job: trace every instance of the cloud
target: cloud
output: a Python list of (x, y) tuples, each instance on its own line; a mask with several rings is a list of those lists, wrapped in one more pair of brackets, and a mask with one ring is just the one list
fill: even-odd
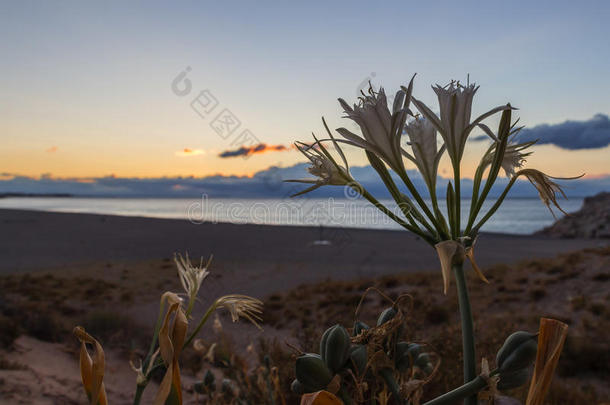
[(181, 157), (187, 157), (201, 155), (205, 155), (207, 151), (200, 149), (196, 149), (184, 148), (183, 150), (175, 152), (175, 155)]
[[(520, 131), (515, 137), (515, 141), (524, 142), (537, 140), (537, 145), (546, 144), (553, 144), (563, 149), (572, 150), (604, 148), (610, 144), (610, 119), (607, 115), (601, 114), (597, 114), (590, 119), (583, 121), (571, 121), (569, 120), (559, 124), (543, 124), (530, 128), (526, 128)], [(470, 138), (470, 140), (476, 142), (491, 139), (486, 135), (478, 135)]]
[(46, 149), (46, 152), (49, 153), (53, 153), (57, 152), (59, 148), (56, 146), (51, 146), (50, 148)]
[(291, 149), (291, 148), (284, 145), (269, 145), (262, 143), (251, 147), (241, 147), (237, 149), (233, 150), (227, 150), (219, 154), (218, 157), (223, 158), (229, 158), (243, 156), (249, 156), (255, 154), (260, 154), (270, 152), (287, 151)]
[(479, 135), (477, 136), (473, 136), (468, 138), (468, 141), (477, 142), (488, 140), (492, 139), (487, 135)]
[[(303, 184), (283, 182), (285, 180), (307, 177), (306, 171), (307, 163), (301, 163), (288, 167), (272, 167), (258, 172), (252, 176), (228, 176), (218, 175), (203, 177), (126, 178), (111, 176), (84, 179), (60, 178), (49, 176), (36, 178), (11, 174), (7, 176), (0, 176), (0, 194), (16, 193), (33, 194), (69, 194), (77, 196), (118, 197), (166, 197), (199, 198), (203, 195), (213, 198), (285, 198), (307, 187)], [(610, 175), (582, 178), (577, 181), (562, 182), (569, 197), (583, 197), (610, 190)], [(391, 197), (378, 177), (374, 169), (369, 166), (351, 167), (352, 175), (372, 194), (381, 199)], [(528, 197), (537, 198), (537, 190), (525, 180), (518, 180), (511, 190), (509, 197)], [(329, 187), (320, 188), (307, 196), (312, 197), (323, 197), (345, 198), (344, 187)], [(416, 188), (425, 196), (427, 196), (425, 183), (417, 171), (409, 170), (409, 175)], [(490, 197), (497, 197), (503, 190), (508, 180), (502, 176), (490, 192)], [(438, 194), (444, 195), (449, 178), (438, 177)], [(465, 178), (462, 182), (462, 192), (466, 195), (470, 195), (473, 181)]]

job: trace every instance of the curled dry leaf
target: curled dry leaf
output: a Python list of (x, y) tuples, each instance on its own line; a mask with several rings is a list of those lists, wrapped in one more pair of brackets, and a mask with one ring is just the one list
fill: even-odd
[(342, 401), (334, 395), (327, 391), (319, 391), (314, 393), (304, 394), (301, 398), (300, 405), (343, 405), (343, 401)]
[(472, 245), (465, 249), (465, 255), (469, 260), (473, 269), (479, 278), (484, 282), (488, 284), (489, 284), (489, 281), (485, 276), (482, 271), (477, 264), (474, 255), (474, 249), (477, 239), (475, 238), (472, 244)]
[(450, 282), (451, 271), (453, 265), (463, 263), (465, 256), (465, 251), (463, 245), (456, 241), (450, 240), (446, 240), (435, 245), (436, 250), (440, 260), (443, 280), (443, 291), (445, 295), (447, 293)]
[[(91, 405), (107, 405), (107, 399), (103, 381), (105, 364), (105, 357), (103, 349), (97, 340), (87, 333), (84, 328), (80, 326), (76, 326), (73, 331), (74, 335), (81, 341), (80, 358), (80, 366), (82, 382), (87, 396)], [(95, 352), (93, 358), (89, 355), (86, 347), (87, 342), (95, 347)]]
[(557, 320), (546, 318), (542, 318), (540, 322), (540, 327), (538, 339), (538, 347), (535, 366), (526, 402), (526, 405), (542, 405), (545, 397), (551, 384), (552, 378), (558, 362), (567, 334), (568, 325)]
[(153, 402), (154, 405), (173, 404), (182, 404), (182, 396), (179, 364), (178, 360), (185, 340), (188, 324), (187, 318), (181, 306), (181, 300), (177, 295), (168, 292), (163, 295), (162, 299), (168, 300), (168, 309), (159, 333), (159, 344), (161, 356), (167, 368), (166, 373), (160, 385), (157, 393)]

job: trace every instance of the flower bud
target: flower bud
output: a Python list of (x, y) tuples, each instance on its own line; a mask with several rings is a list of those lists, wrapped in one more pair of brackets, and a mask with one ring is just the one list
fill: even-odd
[(354, 324), (353, 331), (353, 336), (357, 336), (365, 330), (369, 329), (369, 326), (366, 324), (360, 321), (356, 321)]
[(204, 386), (212, 390), (213, 392), (215, 389), (215, 377), (213, 373), (209, 370), (207, 370), (203, 378), (203, 382)]
[(379, 326), (394, 318), (395, 317), (397, 313), (395, 309), (391, 307), (389, 307), (384, 310), (379, 317), (377, 321), (377, 326)]
[(528, 368), (523, 368), (510, 372), (500, 372), (500, 378), (497, 387), (500, 390), (507, 390), (519, 387), (523, 385), (528, 382), (529, 376), (529, 372)]
[(225, 378), (224, 380), (223, 378), (221, 385), (221, 389), (223, 393), (224, 394), (232, 397), (235, 396), (235, 392), (233, 382), (229, 379)]
[(421, 346), (414, 343), (400, 342), (396, 345), (395, 358), (395, 364), (396, 368), (400, 371), (404, 371), (412, 367), (416, 360), (420, 354), (421, 350)]
[(326, 365), (333, 373), (337, 373), (345, 364), (349, 356), (349, 351), (351, 343), (349, 335), (344, 327), (338, 324), (326, 330), (323, 335), (320, 344), (320, 355)]
[(300, 383), (298, 379), (294, 379), (292, 382), (290, 387), (292, 392), (298, 395), (302, 395), (304, 392), (304, 388), (302, 384)]
[(324, 389), (329, 384), (332, 379), (333, 375), (322, 359), (320, 355), (308, 353), (301, 356), (296, 360), (295, 370), (297, 379), (304, 387), (305, 391), (312, 392)]
[(352, 365), (356, 372), (357, 376), (362, 376), (366, 368), (368, 358), (367, 350), (366, 346), (362, 345), (355, 345), (350, 348), (350, 355), (349, 355)]
[(506, 340), (498, 352), (496, 358), (496, 364), (500, 372), (506, 372), (510, 373), (527, 367), (532, 364), (535, 358), (537, 349), (537, 334), (522, 331), (518, 331), (510, 335)]

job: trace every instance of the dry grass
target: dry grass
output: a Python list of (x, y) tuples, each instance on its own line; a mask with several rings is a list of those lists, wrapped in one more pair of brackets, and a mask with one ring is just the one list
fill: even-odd
[[(492, 283), (488, 286), (470, 276), (471, 296), (475, 315), (478, 355), (487, 357), (492, 364), (497, 350), (507, 335), (516, 330), (536, 330), (541, 316), (555, 317), (571, 325), (558, 372), (547, 402), (551, 405), (610, 402), (610, 389), (604, 384), (610, 377), (610, 344), (606, 336), (610, 326), (610, 312), (607, 303), (610, 299), (610, 247), (564, 254), (553, 259), (531, 260), (513, 266), (499, 265), (483, 270)], [(26, 274), (0, 277), (0, 344), (7, 348), (19, 334), (27, 334), (43, 340), (73, 342), (70, 332), (74, 324), (83, 324), (110, 349), (118, 348), (127, 353), (145, 349), (151, 327), (144, 328), (143, 333), (135, 329), (136, 323), (121, 311), (112, 309), (156, 300), (162, 291), (178, 288), (173, 266), (166, 260), (153, 262), (132, 271), (124, 266), (107, 264), (98, 278), (86, 277), (77, 272)], [(264, 323), (296, 337), (302, 351), (317, 351), (321, 333), (333, 324), (353, 325), (355, 308), (367, 287), (376, 286), (394, 299), (401, 293), (410, 293), (412, 309), (408, 313), (407, 340), (426, 343), (443, 361), (439, 375), (427, 388), (426, 397), (430, 398), (460, 384), (462, 366), (459, 318), (456, 296), (453, 287), (447, 296), (443, 296), (440, 273), (404, 274), (350, 281), (326, 281), (271, 295), (265, 300)], [(271, 367), (277, 367), (278, 377), (288, 404), (298, 401), (288, 390), (294, 375), (294, 355), (282, 341), (260, 341), (256, 348), (259, 359), (253, 363), (243, 360), (243, 348), (233, 347), (229, 336), (218, 337), (218, 357), (212, 365), (191, 349), (184, 350), (183, 369), (187, 374), (198, 375), (211, 368), (218, 375), (217, 384), (224, 378), (231, 378), (242, 393), (252, 389), (251, 400), (267, 403), (265, 390), (253, 388), (265, 355), (269, 356)], [(373, 325), (377, 316), (389, 303), (379, 295), (371, 294), (365, 299), (360, 320)], [(510, 393), (524, 399), (525, 389)]]
[[(609, 278), (605, 277), (610, 268), (610, 248), (599, 248), (564, 254), (552, 259), (531, 260), (514, 266), (498, 265), (484, 271), (492, 283), (486, 286), (472, 275), (470, 282), (479, 357), (484, 356), (493, 364), (496, 352), (506, 337), (515, 330), (536, 330), (540, 317), (547, 316), (562, 320), (570, 325), (570, 331), (559, 366), (559, 374), (549, 397), (549, 404), (597, 403), (610, 400), (609, 391), (605, 383), (610, 376), (610, 344), (607, 338), (607, 331), (610, 327), (610, 312), (606, 305)], [(402, 292), (412, 295), (413, 310), (409, 313), (408, 334), (410, 340), (426, 342), (443, 360), (440, 376), (428, 387), (426, 397), (430, 398), (460, 384), (462, 364), (459, 318), (456, 295), (453, 289), (446, 297), (441, 294), (441, 275), (426, 273), (396, 275), (375, 279), (346, 282), (329, 281), (313, 285), (305, 285), (285, 293), (269, 296), (265, 304), (265, 322), (279, 328), (292, 329), (301, 342), (304, 350), (314, 349), (320, 335), (328, 326), (338, 323), (348, 326), (353, 325), (356, 304), (367, 287), (376, 286), (394, 298)], [(360, 320), (372, 324), (380, 310), (389, 304), (381, 297), (371, 296), (365, 304)], [(509, 394), (523, 399), (527, 393), (522, 389)]]

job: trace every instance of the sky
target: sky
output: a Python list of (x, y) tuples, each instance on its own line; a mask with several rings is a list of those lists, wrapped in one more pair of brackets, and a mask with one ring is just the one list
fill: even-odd
[[(517, 106), (521, 122), (542, 140), (527, 164), (561, 177), (586, 173), (590, 178), (610, 174), (610, 127), (607, 122), (610, 111), (610, 81), (606, 78), (610, 63), (610, 3), (604, 1), (420, 2), (225, 2), (106, 2), (100, 3), (19, 1), (0, 4), (0, 137), (0, 175), (56, 178), (209, 176), (214, 174), (248, 176), (272, 166), (289, 167), (305, 160), (290, 144), (296, 140), (310, 141), (312, 132), (322, 134), (321, 116), (325, 116), (332, 128), (343, 126), (356, 130), (342, 115), (337, 97), (353, 102), (368, 80), (392, 93), (416, 74), (414, 95), (438, 111), (431, 85), (469, 77), (481, 86), (474, 101), (474, 115), (507, 102)], [(463, 162), (463, 175), (471, 176), (487, 142), (474, 140), (479, 133), (474, 133)], [(240, 124), (233, 132), (215, 130), (216, 117), (229, 111)], [(243, 160), (236, 151), (256, 144), (266, 144), (255, 153)], [(361, 150), (347, 151), (353, 164), (366, 164)], [(448, 161), (441, 162), (441, 174), (447, 173)], [(498, 119), (486, 121), (493, 128)]]

